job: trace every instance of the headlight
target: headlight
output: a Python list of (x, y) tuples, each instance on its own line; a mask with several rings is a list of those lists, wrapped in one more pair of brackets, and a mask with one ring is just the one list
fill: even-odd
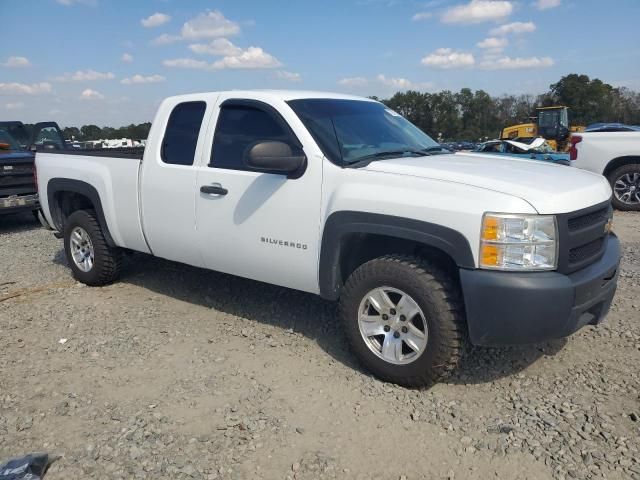
[(523, 271), (523, 270), (554, 270), (557, 266), (557, 226), (555, 216), (498, 214), (494, 213), (486, 213), (483, 217), (480, 250), (480, 268)]

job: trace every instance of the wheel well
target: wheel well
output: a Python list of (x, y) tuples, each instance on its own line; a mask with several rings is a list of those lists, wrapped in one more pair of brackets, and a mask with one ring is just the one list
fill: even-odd
[(59, 231), (63, 231), (66, 220), (72, 213), (78, 210), (85, 210), (90, 209), (94, 211), (95, 207), (90, 199), (86, 196), (77, 192), (65, 191), (59, 191), (54, 194), (53, 199), (54, 197), (55, 208), (52, 210), (54, 218), (54, 222)]
[(416, 241), (378, 234), (362, 233), (354, 233), (345, 236), (342, 240), (339, 259), (340, 277), (343, 283), (360, 266), (370, 260), (389, 254), (401, 254), (410, 255), (426, 259), (444, 270), (459, 284), (459, 272), (455, 261), (443, 250)]
[(619, 157), (612, 160), (608, 163), (603, 172), (603, 175), (608, 178), (611, 173), (616, 169), (625, 165), (636, 164), (640, 164), (640, 156), (622, 156), (624, 157)]

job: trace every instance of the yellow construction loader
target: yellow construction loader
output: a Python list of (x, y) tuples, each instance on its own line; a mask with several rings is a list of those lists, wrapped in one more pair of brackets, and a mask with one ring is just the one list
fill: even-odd
[(569, 126), (568, 107), (564, 106), (552, 106), (550, 107), (540, 107), (536, 109), (537, 113), (537, 117), (533, 117), (531, 122), (506, 127), (501, 131), (500, 139), (506, 140), (536, 138), (540, 137), (544, 138), (553, 149), (557, 151), (564, 151), (568, 150), (570, 133), (584, 131), (585, 126)]

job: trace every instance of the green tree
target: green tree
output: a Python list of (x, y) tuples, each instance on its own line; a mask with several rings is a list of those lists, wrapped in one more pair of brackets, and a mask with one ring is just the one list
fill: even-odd
[(558, 82), (551, 85), (547, 96), (558, 104), (570, 107), (570, 114), (573, 124), (585, 124), (604, 121), (616, 121), (618, 116), (613, 106), (617, 104), (619, 93), (614, 87), (597, 79), (590, 79), (587, 75), (571, 74), (561, 78)]
[(65, 139), (68, 140), (74, 140), (72, 139), (78, 140), (80, 137), (80, 130), (76, 127), (65, 127), (63, 130), (63, 134)]
[(80, 133), (83, 140), (97, 140), (102, 138), (102, 133), (101, 128), (95, 125), (85, 125), (80, 128)]

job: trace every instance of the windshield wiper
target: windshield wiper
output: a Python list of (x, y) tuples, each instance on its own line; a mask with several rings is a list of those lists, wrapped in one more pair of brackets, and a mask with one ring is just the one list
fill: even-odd
[(430, 146), (432, 147), (427, 147), (421, 150), (420, 151), (424, 153), (437, 152), (441, 152), (447, 149), (443, 148), (445, 147), (437, 146)]
[(383, 151), (361, 157), (354, 161), (346, 164), (346, 166), (355, 168), (366, 165), (373, 161), (388, 158), (395, 158), (409, 156), (409, 155), (416, 156), (427, 156), (429, 154), (422, 150), (414, 149), (401, 149), (397, 150)]

